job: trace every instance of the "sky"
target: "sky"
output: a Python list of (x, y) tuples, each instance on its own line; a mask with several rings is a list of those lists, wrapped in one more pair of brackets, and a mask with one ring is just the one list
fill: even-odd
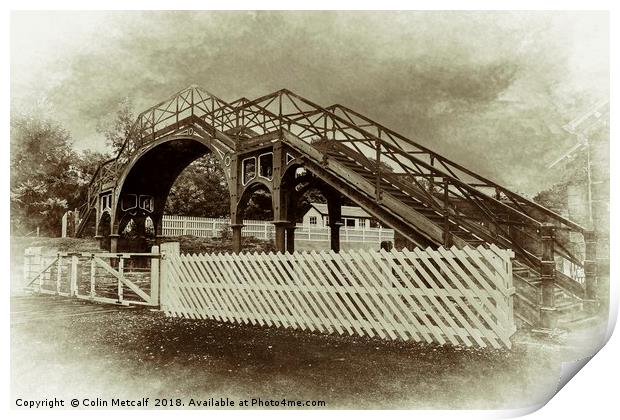
[(341, 103), (512, 189), (531, 194), (556, 181), (560, 175), (546, 167), (576, 141), (560, 128), (609, 94), (609, 20), (606, 12), (201, 12), (13, 12), (11, 18), (11, 105), (13, 114), (34, 113), (56, 120), (71, 132), (75, 148), (103, 150), (106, 144), (97, 129), (98, 122), (109, 120), (122, 100), (130, 97), (137, 113), (191, 84), (197, 84), (225, 100), (258, 97), (284, 87), (324, 106)]

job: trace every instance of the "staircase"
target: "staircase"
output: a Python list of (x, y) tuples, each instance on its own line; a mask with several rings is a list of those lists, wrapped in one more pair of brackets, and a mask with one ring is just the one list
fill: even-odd
[[(468, 222), (459, 222), (466, 218), (481, 217), (463, 205), (454, 205), (448, 198), (446, 207), (442, 208), (437, 206), (445, 194), (436, 191), (429, 195), (420, 194), (413, 185), (408, 185), (387, 169), (379, 179), (371, 162), (358, 153), (349, 150), (338, 143), (321, 141), (312, 145), (322, 153), (321, 161), (317, 161), (313, 171), (333, 185), (339, 181), (344, 184), (343, 180), (358, 177), (382, 192), (378, 201), (374, 194), (367, 194), (373, 190), (369, 188), (365, 197), (347, 191), (346, 186), (339, 188), (343, 193), (362, 207), (381, 220), (398, 220), (390, 224), (417, 246), (450, 245), (475, 247), (493, 242), (499, 246), (520, 250), (513, 264), (513, 277), (516, 289), (515, 302), (515, 314), (522, 326), (530, 328), (540, 327), (541, 318), (539, 313), (542, 302), (541, 258), (534, 257), (530, 250), (532, 246), (524, 247), (515, 240), (489, 231), (484, 225)], [(568, 327), (573, 323), (590, 319), (590, 315), (584, 311), (583, 299), (585, 295), (584, 286), (559, 272), (556, 272), (556, 286), (553, 290), (558, 326)], [(415, 212), (428, 222), (434, 225), (436, 231), (442, 231), (441, 240), (416, 235), (420, 227), (402, 208)], [(346, 177), (329, 178), (324, 174), (330, 166), (327, 161), (346, 169)], [(403, 207), (383, 204), (386, 196), (392, 198)], [(300, 143), (289, 139), (289, 143), (293, 148)], [(377, 202), (381, 203), (378, 208), (373, 208)]]
[(112, 182), (136, 149), (185, 126), (197, 127), (234, 151), (278, 140), (302, 156), (304, 166), (378, 219), (395, 229), (415, 246), (476, 246), (490, 244), (514, 250), (515, 256), (513, 272), (517, 291), (514, 310), (524, 326), (540, 326), (542, 302), (553, 302), (561, 326), (584, 317), (583, 300), (586, 296), (585, 284), (556, 271), (552, 297), (543, 295), (543, 267), (562, 259), (582, 268), (584, 256), (572, 251), (569, 236), (584, 236), (585, 228), (437, 154), (418, 143), (388, 129), (360, 114), (340, 105), (324, 108), (287, 90), (281, 90), (251, 101), (243, 98), (229, 104), (193, 85), (140, 115), (129, 138), (117, 158), (101, 166), (90, 184), (88, 212), (94, 208), (92, 200), (106, 183)]

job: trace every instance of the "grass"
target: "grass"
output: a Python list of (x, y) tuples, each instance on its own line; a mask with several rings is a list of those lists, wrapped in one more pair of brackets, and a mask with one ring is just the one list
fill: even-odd
[[(12, 393), (15, 398), (83, 397), (122, 398), (213, 398), (313, 399), (327, 401), (327, 408), (517, 408), (544, 403), (554, 394), (559, 379), (561, 362), (567, 352), (555, 343), (542, 343), (539, 336), (516, 337), (512, 350), (483, 350), (344, 336), (325, 335), (307, 332), (245, 325), (234, 325), (205, 320), (191, 320), (168, 318), (158, 311), (105, 307), (106, 312), (85, 316), (57, 316), (101, 307), (83, 301), (41, 297), (19, 297), (12, 300), (12, 312), (28, 321), (12, 324), (11, 333)], [(93, 245), (87, 241), (49, 238), (12, 238), (12, 257), (22, 256), (25, 246), (49, 246), (64, 250), (80, 250)], [(178, 237), (183, 253), (222, 252), (230, 245), (224, 240), (207, 240), (191, 237)], [(583, 349), (586, 342), (598, 350), (598, 341), (585, 334), (570, 345), (571, 359), (582, 357), (575, 349)], [(264, 241), (246, 240), (245, 246), (269, 247)], [(12, 260), (12, 268), (22, 268)]]
[[(545, 401), (553, 394), (560, 369), (554, 361), (555, 352), (539, 346), (517, 345), (511, 350), (482, 350), (354, 337), (337, 336), (247, 325), (241, 326), (210, 321), (167, 318), (160, 312), (143, 309), (120, 309), (90, 316), (63, 317), (47, 316), (44, 321), (15, 324), (11, 330), (12, 372), (12, 392), (15, 397), (83, 396), (107, 398), (213, 398), (313, 399), (327, 401), (327, 408), (516, 408)], [(60, 302), (60, 306), (76, 311), (92, 305), (74, 300)], [(57, 298), (21, 298), (38, 299), (33, 307), (40, 311)]]

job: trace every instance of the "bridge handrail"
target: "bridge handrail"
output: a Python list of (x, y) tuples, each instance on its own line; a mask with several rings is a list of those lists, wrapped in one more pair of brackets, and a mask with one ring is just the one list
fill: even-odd
[(352, 114), (377, 128), (382, 133), (386, 133), (399, 139), (427, 154), (435, 160), (439, 161), (448, 170), (452, 168), (465, 173), (481, 182), (480, 187), (485, 187), (494, 188), (513, 200), (517, 204), (516, 200), (520, 200), (564, 224), (570, 227), (574, 230), (582, 233), (587, 229), (533, 201), (506, 188), (456, 163), (451, 160), (440, 155), (428, 148), (390, 129), (351, 109), (339, 104), (334, 104), (326, 109), (342, 110), (343, 112)]
[[(429, 154), (433, 155), (435, 159), (441, 158), (442, 163), (446, 163), (491, 186), (499, 189), (508, 197), (517, 198), (525, 202), (529, 205), (546, 214), (559, 222), (568, 226), (574, 230), (583, 233), (585, 228), (540, 205), (481, 176), (443, 157), (399, 134), (380, 125), (356, 112), (360, 118), (364, 118), (367, 123), (377, 124), (381, 131), (389, 133)], [(402, 156), (415, 161), (431, 170), (435, 170), (448, 179), (458, 182), (462, 185), (467, 187), (473, 193), (498, 202), (493, 197), (462, 181), (452, 172), (447, 173), (430, 165), (406, 151), (395, 142), (391, 144), (380, 137), (368, 131), (366, 127), (360, 127), (352, 122), (348, 121), (310, 101), (298, 95), (284, 89), (283, 91), (293, 96), (318, 110), (323, 110), (330, 113), (332, 117), (347, 125), (347, 127), (365, 133), (385, 147), (391, 147), (393, 151), (397, 151)], [(523, 212), (508, 206), (510, 208), (522, 214), (528, 218), (533, 219)], [(358, 141), (367, 141), (365, 139)]]
[[(382, 139), (375, 136), (352, 124), (306, 99), (284, 89), (269, 95), (267, 95), (242, 105), (238, 109), (256, 106), (263, 112), (268, 114), (275, 119), (280, 119), (287, 123), (295, 124), (295, 120), (288, 118), (286, 115), (278, 116), (257, 104), (261, 101), (264, 101), (274, 96), (288, 93), (312, 106), (316, 107), (318, 111), (329, 115), (335, 120), (347, 125), (347, 128), (353, 129), (371, 137), (371, 139), (367, 138), (356, 140), (360, 142), (373, 140), (392, 152), (396, 153), (403, 157), (409, 159), (442, 177), (448, 179), (457, 185), (466, 189), (471, 193), (491, 201), (509, 211), (519, 215), (529, 221), (536, 226), (540, 226), (542, 223), (528, 215), (506, 204), (483, 192), (454, 176), (446, 173), (409, 154), (400, 148), (398, 148)], [(316, 130), (315, 134), (319, 136), (325, 135), (322, 131)], [(417, 175), (407, 171), (405, 172), (410, 175)], [(400, 161), (401, 168), (406, 169)], [(375, 163), (375, 167), (380, 166)]]

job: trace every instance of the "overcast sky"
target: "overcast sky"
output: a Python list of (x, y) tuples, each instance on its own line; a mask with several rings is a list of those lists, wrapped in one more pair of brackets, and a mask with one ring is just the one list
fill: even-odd
[(195, 82), (225, 100), (256, 97), (285, 87), (325, 106), (335, 103), (342, 103), (510, 187), (530, 193), (556, 178), (545, 166), (575, 141), (563, 133), (560, 127), (598, 100), (609, 97), (608, 20), (607, 13), (579, 12), (493, 12), (47, 12), (13, 12), (11, 22), (11, 95), (13, 112), (44, 112), (71, 131), (76, 147), (102, 149), (105, 143), (96, 131), (97, 122), (108, 117), (124, 97), (131, 98), (138, 112)]

